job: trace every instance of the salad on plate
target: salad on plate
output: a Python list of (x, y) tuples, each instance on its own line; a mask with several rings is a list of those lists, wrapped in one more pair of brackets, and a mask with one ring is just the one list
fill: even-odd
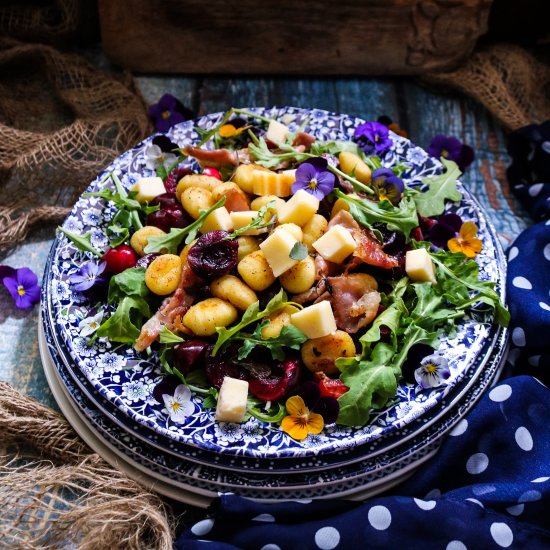
[(390, 404), (403, 380), (421, 392), (445, 387), (453, 366), (446, 355), (439, 352), (441, 340), (453, 338), (463, 322), (478, 315), (506, 327), (509, 316), (492, 281), (481, 278), (476, 257), (486, 245), (478, 236), (477, 220), (460, 217), (456, 210), (462, 199), (458, 165), (441, 157), (442, 170), (424, 177), (410, 177), (411, 165), (390, 154), (395, 137), (381, 122), (357, 123), (349, 140), (325, 139), (307, 131), (307, 120), (294, 130), (284, 115), (279, 121), (246, 109), (231, 109), (212, 127), (202, 130), (198, 143), (174, 143), (165, 135), (156, 136), (145, 150), (144, 165), (156, 175), (142, 175), (127, 189), (114, 171), (107, 174), (100, 189), (87, 194), (115, 207), (105, 231), (110, 247), (98, 251), (89, 235), (59, 228), (78, 249), (96, 257), (74, 268), (69, 280), (73, 290), (106, 304), (105, 310), (85, 327), (89, 344), (99, 339), (131, 345), (137, 353), (157, 358), (164, 374), (152, 393), (174, 424), (184, 425), (195, 414), (193, 399), (200, 398), (202, 411), (211, 410), (217, 422), (243, 423), (252, 417), (272, 424), (298, 442), (330, 425), (366, 426), (374, 412)]

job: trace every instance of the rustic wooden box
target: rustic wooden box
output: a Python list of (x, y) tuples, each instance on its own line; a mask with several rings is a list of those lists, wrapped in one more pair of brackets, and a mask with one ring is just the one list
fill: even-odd
[(99, 0), (100, 22), (104, 51), (113, 62), (136, 71), (156, 73), (350, 75), (413, 74), (455, 67), (470, 54), (479, 36), (486, 31), (491, 0), (277, 0)]

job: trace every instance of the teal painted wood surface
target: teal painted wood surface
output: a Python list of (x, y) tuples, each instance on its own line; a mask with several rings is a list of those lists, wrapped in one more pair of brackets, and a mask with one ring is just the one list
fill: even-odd
[[(413, 80), (404, 78), (312, 79), (255, 77), (235, 78), (197, 78), (150, 76), (137, 76), (137, 84), (147, 103), (156, 102), (163, 93), (171, 93), (200, 114), (225, 110), (232, 106), (290, 105), (300, 107), (314, 107), (358, 116), (368, 120), (375, 120), (380, 114), (387, 114), (407, 129), (412, 140), (420, 146), (426, 147), (434, 134), (441, 133), (456, 136), (474, 147), (477, 156), (474, 164), (462, 178), (481, 203), (496, 228), (505, 247), (528, 225), (529, 219), (509, 192), (505, 176), (507, 161), (504, 130), (484, 108), (464, 96), (452, 93), (440, 94), (424, 88)], [(43, 374), (37, 346), (38, 307), (25, 313), (16, 310), (8, 293), (2, 288), (0, 294), (0, 379), (7, 381), (23, 392), (34, 396), (48, 405), (56, 407)], [(41, 277), (54, 234), (54, 226), (35, 232), (24, 243), (0, 257), (0, 263), (15, 267), (28, 266)]]

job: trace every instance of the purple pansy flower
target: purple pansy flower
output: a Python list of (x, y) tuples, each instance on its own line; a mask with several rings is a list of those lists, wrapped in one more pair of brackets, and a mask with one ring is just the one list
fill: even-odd
[(153, 144), (159, 146), (162, 152), (169, 153), (175, 153), (179, 146), (175, 143), (170, 140), (167, 136), (162, 134), (163, 135), (158, 135), (153, 138), (152, 141)]
[(297, 393), (303, 400), (310, 411), (320, 414), (323, 418), (325, 425), (335, 423), (339, 413), (339, 403), (333, 396), (321, 396), (321, 392), (318, 383), (311, 381), (307, 381), (301, 385)]
[(166, 132), (173, 126), (178, 123), (188, 120), (193, 116), (192, 111), (184, 106), (179, 100), (170, 94), (164, 94), (160, 99), (158, 103), (151, 105), (148, 110), (148, 115), (152, 120), (157, 131)]
[(391, 148), (393, 141), (389, 136), (389, 130), (385, 125), (378, 122), (366, 122), (356, 127), (354, 134), (354, 139), (362, 150), (368, 155), (379, 155), (384, 153)]
[(380, 201), (384, 200), (388, 200), (395, 206), (400, 202), (404, 189), (404, 184), (401, 178), (395, 175), (391, 169), (385, 168), (374, 169), (371, 178), (371, 185), (376, 192)]
[(420, 367), (415, 370), (414, 375), (416, 381), (421, 389), (429, 389), (437, 387), (445, 383), (445, 381), (449, 378), (450, 374), (449, 364), (447, 359), (437, 354), (426, 356), (420, 363)]
[(336, 176), (327, 169), (328, 165), (328, 161), (322, 157), (315, 157), (301, 163), (298, 167), (295, 175), (296, 179), (291, 188), (292, 192), (295, 193), (300, 190), (304, 190), (311, 194), (319, 200), (321, 200), (333, 190), (336, 183)]
[(462, 225), (462, 219), (458, 214), (452, 213), (448, 213), (439, 217), (437, 221), (429, 230), (429, 241), (439, 248), (446, 248), (448, 241), (456, 236)]
[(23, 309), (31, 308), (34, 304), (40, 301), (40, 289), (37, 277), (29, 268), (25, 267), (17, 269), (10, 268), (9, 266), (0, 266), (0, 272), (3, 276), (1, 280), (15, 301), (16, 307)]
[(85, 292), (95, 286), (105, 282), (105, 277), (102, 277), (106, 267), (106, 262), (101, 262), (98, 264), (92, 261), (88, 261), (83, 264), (78, 271), (69, 277), (69, 284), (74, 291)]
[(473, 149), (456, 138), (451, 136), (446, 136), (442, 134), (437, 134), (432, 140), (426, 151), (433, 157), (439, 158), (442, 157), (455, 162), (461, 171), (463, 171), (474, 161), (474, 154)]

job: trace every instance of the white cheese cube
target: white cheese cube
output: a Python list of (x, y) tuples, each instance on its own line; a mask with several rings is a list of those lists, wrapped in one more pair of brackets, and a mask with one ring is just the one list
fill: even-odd
[(233, 229), (233, 221), (229, 213), (223, 205), (210, 213), (205, 219), (200, 229), (203, 234), (211, 231), (220, 230), (231, 232)]
[(269, 124), (268, 129), (265, 135), (265, 139), (277, 144), (285, 142), (288, 135), (289, 131), (288, 127), (281, 123), (272, 119)]
[(218, 398), (215, 416), (216, 420), (222, 422), (234, 422), (239, 423), (243, 421), (246, 412), (248, 389), (248, 382), (243, 380), (236, 379), (226, 376), (223, 380), (219, 393)]
[(406, 252), (405, 265), (405, 269), (407, 274), (411, 280), (419, 282), (430, 282), (434, 284), (436, 283), (435, 269), (432, 261), (426, 249), (422, 248), (414, 250), (410, 250)]
[(259, 245), (275, 277), (277, 277), (295, 265), (298, 261), (293, 259), (289, 256), (292, 249), (298, 241), (294, 236), (284, 229), (281, 228), (274, 232)]
[(318, 338), (329, 335), (337, 330), (335, 318), (329, 301), (325, 300), (307, 307), (291, 315), (290, 323), (300, 330), (310, 339)]
[(317, 240), (312, 243), (312, 247), (326, 260), (336, 263), (341, 263), (356, 249), (357, 244), (350, 232), (341, 225), (335, 225)]
[[(256, 219), (258, 215), (258, 211), (249, 210), (251, 211), (234, 211), (230, 213), (231, 218), (233, 223), (234, 229), (237, 230), (249, 225), (251, 223)], [(257, 229), (256, 228), (250, 229), (241, 234), (245, 235), (257, 235), (264, 232), (268, 231), (268, 227)]]
[(130, 190), (138, 193), (135, 198), (138, 202), (149, 202), (158, 196), (167, 192), (166, 191), (162, 179), (156, 176), (154, 177), (150, 177), (142, 178), (135, 183)]
[(294, 223), (301, 227), (307, 223), (312, 216), (316, 213), (319, 208), (319, 200), (311, 194), (301, 188), (283, 205), (281, 207), (278, 212), (278, 220), (280, 224), (289, 223)]

